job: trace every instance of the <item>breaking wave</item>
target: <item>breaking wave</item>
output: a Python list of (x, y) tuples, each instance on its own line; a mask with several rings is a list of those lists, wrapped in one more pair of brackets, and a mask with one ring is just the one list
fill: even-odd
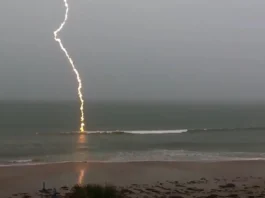
[(10, 160), (0, 161), (0, 167), (3, 166), (7, 166), (11, 165), (14, 166), (27, 165), (36, 164), (36, 165), (42, 162), (41, 161), (40, 159), (16, 159), (14, 160)]
[(182, 161), (186, 162), (190, 161), (203, 162), (210, 162), (233, 161), (250, 161), (265, 160), (265, 153), (238, 152), (211, 152), (180, 150), (169, 150), (163, 149), (161, 150), (139, 151), (129, 151), (131, 152), (125, 151), (115, 152), (107, 155), (103, 158), (99, 158), (79, 160), (71, 160), (69, 159), (53, 161), (41, 160), (27, 159), (23, 160), (14, 160), (4, 162), (0, 162), (0, 167), (19, 166), (43, 165), (48, 164), (77, 163), (75, 162), (86, 163), (95, 163), (93, 162), (102, 163), (113, 163), (144, 162), (178, 162)]
[[(173, 134), (192, 133), (199, 133), (218, 132), (231, 132), (250, 131), (265, 131), (265, 127), (249, 127), (247, 128), (211, 128), (191, 129), (186, 129), (166, 130), (109, 130), (103, 131), (105, 130), (91, 131), (87, 131), (83, 132), (83, 134), (88, 135), (136, 135), (152, 135)], [(72, 131), (74, 132), (61, 132), (58, 134), (63, 135), (71, 135), (80, 134), (80, 132), (76, 131)], [(46, 135), (44, 134), (56, 135), (53, 133), (36, 133), (36, 135)]]
[[(153, 134), (178, 134), (188, 132), (188, 130), (186, 129), (182, 129), (178, 130), (144, 130), (126, 131), (86, 131), (82, 133), (85, 134), (96, 134), (94, 135), (101, 134), (140, 134), (144, 135)], [(79, 133), (80, 135), (80, 132), (64, 132), (60, 134), (74, 134)]]
[(34, 161), (35, 160), (31, 159), (22, 159), (20, 160), (11, 160), (7, 162), (10, 163), (17, 164), (30, 163)]

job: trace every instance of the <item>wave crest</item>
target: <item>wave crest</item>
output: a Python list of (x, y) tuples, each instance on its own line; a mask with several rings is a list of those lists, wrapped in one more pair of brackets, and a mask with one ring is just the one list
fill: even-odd
[(15, 159), (13, 160), (8, 160), (0, 161), (0, 167), (3, 166), (8, 166), (10, 165), (15, 166), (26, 165), (37, 164), (41, 162), (41, 160), (39, 159)]
[[(182, 129), (178, 130), (144, 130), (126, 131), (86, 131), (81, 133), (84, 134), (91, 135), (104, 134), (137, 134), (145, 135), (152, 134), (178, 134), (188, 132), (188, 129)], [(63, 132), (60, 134), (80, 134), (80, 132)]]
[[(233, 131), (231, 132), (244, 131), (265, 131), (265, 127), (249, 127), (245, 128), (202, 128), (186, 129), (166, 130), (111, 130), (105, 131), (101, 130), (95, 131), (86, 131), (81, 133), (80, 131), (66, 132), (61, 132), (58, 134), (63, 135), (78, 135), (82, 134), (87, 135), (129, 135), (149, 135), (162, 134), (160, 135), (167, 134), (179, 134), (188, 132), (189, 133), (199, 133), (218, 132), (228, 132)], [(49, 133), (45, 132), (47, 133), (36, 133), (36, 135), (56, 135), (53, 133)]]
[(29, 163), (33, 162), (35, 160), (31, 159), (22, 159), (20, 160), (11, 160), (7, 162), (9, 163), (16, 164)]

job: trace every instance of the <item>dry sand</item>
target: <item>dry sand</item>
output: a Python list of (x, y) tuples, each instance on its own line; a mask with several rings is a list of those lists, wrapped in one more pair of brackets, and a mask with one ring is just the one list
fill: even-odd
[(4, 167), (0, 167), (0, 198), (11, 197), (15, 194), (22, 193), (28, 193), (33, 197), (37, 197), (36, 194), (42, 187), (42, 182), (45, 181), (47, 188), (59, 188), (66, 185), (70, 187), (77, 183), (86, 184), (86, 183), (107, 184), (112, 184), (117, 186), (124, 187), (124, 191), (128, 197), (170, 197), (174, 198), (189, 197), (205, 197), (212, 198), (221, 196), (226, 197), (265, 197), (265, 161), (231, 161), (229, 162), (141, 162), (119, 163), (66, 163), (28, 166)]

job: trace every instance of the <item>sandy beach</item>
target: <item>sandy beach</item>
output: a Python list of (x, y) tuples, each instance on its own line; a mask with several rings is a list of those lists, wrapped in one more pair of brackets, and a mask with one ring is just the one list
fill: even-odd
[(33, 197), (38, 197), (38, 192), (42, 187), (42, 183), (46, 182), (46, 188), (55, 188), (59, 190), (62, 186), (68, 186), (70, 188), (75, 184), (85, 184), (89, 183), (98, 184), (111, 184), (122, 188), (128, 197), (216, 197), (220, 196), (231, 197), (249, 197), (253, 196), (265, 197), (264, 185), (265, 179), (265, 161), (231, 161), (229, 162), (141, 162), (119, 163), (90, 163), (86, 162), (74, 163), (66, 163), (5, 167), (0, 167), (0, 197), (17, 197), (21, 193), (27, 193)]

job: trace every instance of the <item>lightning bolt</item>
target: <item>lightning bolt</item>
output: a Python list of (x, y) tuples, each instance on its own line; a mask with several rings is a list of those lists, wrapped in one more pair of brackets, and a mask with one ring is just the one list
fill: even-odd
[(65, 15), (64, 20), (61, 24), (58, 29), (54, 31), (54, 37), (55, 41), (59, 43), (61, 49), (65, 54), (68, 60), (71, 65), (74, 72), (76, 76), (78, 84), (78, 96), (81, 104), (80, 105), (80, 114), (81, 112), (80, 121), (80, 132), (84, 132), (85, 123), (84, 112), (84, 101), (82, 91), (82, 81), (79, 73), (75, 66), (73, 61), (65, 47), (63, 45), (61, 40), (58, 36), (58, 33), (62, 30), (66, 23), (68, 19), (69, 7), (67, 0), (64, 0), (65, 10)]

